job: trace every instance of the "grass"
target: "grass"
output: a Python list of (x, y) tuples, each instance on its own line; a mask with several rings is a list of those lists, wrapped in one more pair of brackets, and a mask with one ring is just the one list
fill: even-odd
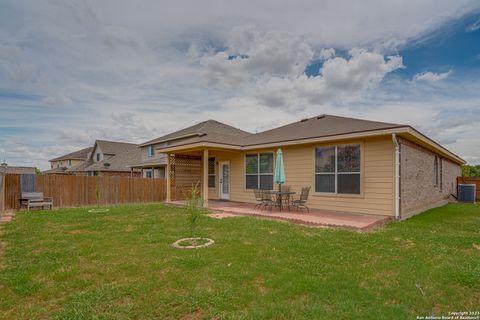
[(3, 245), (0, 254), (0, 319), (149, 319), (154, 318), (179, 319), (273, 319), (364, 319), (413, 319), (418, 315), (445, 315), (450, 311), (480, 311), (480, 206), (456, 204), (434, 210), (400, 223), (392, 223), (382, 230), (364, 234), (344, 230), (320, 229), (245, 217), (218, 220), (200, 216), (198, 236), (213, 238), (217, 244), (206, 249), (182, 250), (172, 248), (171, 244), (178, 239), (191, 236), (188, 217), (184, 209), (152, 205), (112, 207), (109, 213), (88, 213), (86, 209), (70, 209), (17, 214), (15, 220), (3, 227), (0, 241)]

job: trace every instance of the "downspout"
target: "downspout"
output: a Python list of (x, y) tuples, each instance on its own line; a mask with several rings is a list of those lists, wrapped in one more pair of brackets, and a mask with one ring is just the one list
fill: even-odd
[(399, 220), (401, 218), (400, 209), (400, 145), (398, 141), (395, 133), (393, 133), (392, 136), (392, 140), (395, 147), (395, 219)]

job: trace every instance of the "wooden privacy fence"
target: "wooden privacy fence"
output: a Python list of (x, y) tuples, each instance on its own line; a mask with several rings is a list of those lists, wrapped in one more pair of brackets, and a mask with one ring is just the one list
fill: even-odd
[[(82, 176), (60, 175), (39, 175), (35, 177), (35, 191), (39, 192), (43, 192), (45, 196), (53, 197), (54, 207), (75, 207), (92, 206), (97, 205), (97, 199), (96, 195), (98, 189), (100, 197), (99, 205), (111, 205), (133, 203), (137, 203), (160, 202), (165, 200), (166, 196), (166, 183), (165, 179), (136, 178), (115, 176), (92, 177)], [(21, 175), (13, 174), (7, 174), (5, 180), (5, 191), (4, 200), (6, 209), (18, 209), (18, 200), (21, 195), (22, 181)]]
[(457, 177), (457, 185), (460, 184), (475, 184), (476, 186), (476, 200), (479, 201), (480, 201), (480, 177)]

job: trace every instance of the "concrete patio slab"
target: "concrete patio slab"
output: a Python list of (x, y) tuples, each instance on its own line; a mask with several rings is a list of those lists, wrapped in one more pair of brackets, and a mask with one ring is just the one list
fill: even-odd
[(228, 201), (215, 201), (209, 200), (209, 210), (215, 213), (224, 213), (235, 215), (252, 216), (286, 221), (298, 224), (321, 227), (326, 227), (345, 228), (360, 231), (368, 231), (385, 225), (391, 218), (384, 216), (368, 215), (345, 212), (337, 212), (322, 210), (310, 210), (310, 212), (305, 212), (290, 211), (286, 210), (281, 212), (274, 209), (272, 211), (255, 208), (253, 204)]

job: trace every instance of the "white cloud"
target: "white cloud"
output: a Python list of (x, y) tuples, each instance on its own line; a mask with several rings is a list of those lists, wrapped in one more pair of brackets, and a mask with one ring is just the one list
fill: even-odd
[(200, 63), (205, 71), (204, 75), (209, 84), (224, 85), (235, 87), (248, 81), (266, 76), (297, 76), (303, 73), (306, 66), (311, 60), (313, 56), (313, 52), (310, 46), (303, 37), (299, 37), (285, 32), (262, 32), (252, 25), (235, 27), (230, 34), (227, 49), (212, 55), (205, 55), (200, 58)]
[(435, 82), (447, 79), (451, 73), (451, 71), (446, 72), (442, 73), (436, 73), (428, 71), (427, 72), (419, 73), (414, 75), (413, 80), (417, 81), (434, 82)]
[(292, 111), (304, 110), (307, 105), (318, 105), (335, 102), (356, 100), (365, 92), (375, 88), (388, 73), (403, 67), (402, 60), (400, 56), (385, 57), (381, 54), (358, 49), (354, 49), (349, 52), (349, 58), (336, 57), (325, 61), (318, 76), (309, 77), (304, 74), (287, 77), (280, 77), (272, 76), (267, 79), (254, 82), (249, 88), (242, 92), (240, 100), (247, 97), (256, 104), (279, 109), (286, 109)]
[(318, 58), (322, 60), (327, 60), (334, 57), (335, 55), (335, 49), (333, 48), (329, 48), (327, 49), (321, 49), (319, 55), (318, 53)]
[(475, 22), (468, 26), (467, 26), (466, 30), (470, 32), (476, 31), (476, 30), (480, 29), (480, 19), (476, 21)]
[[(88, 1), (36, 1), (25, 3), (13, 0), (4, 0), (0, 12), (0, 90), (8, 94), (0, 98), (0, 156), (7, 153), (7, 161), (48, 165), (44, 161), (51, 154), (83, 147), (98, 138), (140, 142), (209, 118), (214, 118), (248, 130), (262, 130), (319, 113), (328, 113), (376, 118), (391, 121), (402, 119), (423, 127), (430, 123), (429, 117), (453, 119), (444, 112), (460, 104), (450, 96), (434, 102), (432, 96), (443, 94), (433, 89), (450, 83), (450, 78), (423, 92), (428, 83), (420, 81), (405, 89), (392, 88), (393, 93), (384, 91), (382, 82), (389, 73), (401, 67), (401, 57), (388, 58), (387, 48), (394, 50), (479, 6), (478, 1), (462, 0), (391, 1), (388, 5), (378, 5), (377, 0), (368, 0), (353, 4), (349, 1), (285, 1), (265, 0), (253, 5), (249, 2), (219, 2), (215, 0), (170, 2), (150, 0), (139, 2), (124, 0)], [(473, 155), (479, 144), (465, 138), (469, 130), (451, 133), (461, 138), (453, 147), (460, 153)], [(324, 64), (318, 76), (309, 78), (302, 73), (312, 59), (320, 59)], [(435, 127), (428, 127), (433, 136), (441, 126), (435, 121)], [(448, 91), (463, 97), (465, 92), (458, 89)], [(471, 99), (478, 102), (478, 90), (473, 90)], [(349, 57), (342, 53), (356, 47), (368, 50), (352, 50)], [(34, 123), (25, 124), (25, 119), (35, 119)], [(28, 149), (15, 148), (20, 143)]]

